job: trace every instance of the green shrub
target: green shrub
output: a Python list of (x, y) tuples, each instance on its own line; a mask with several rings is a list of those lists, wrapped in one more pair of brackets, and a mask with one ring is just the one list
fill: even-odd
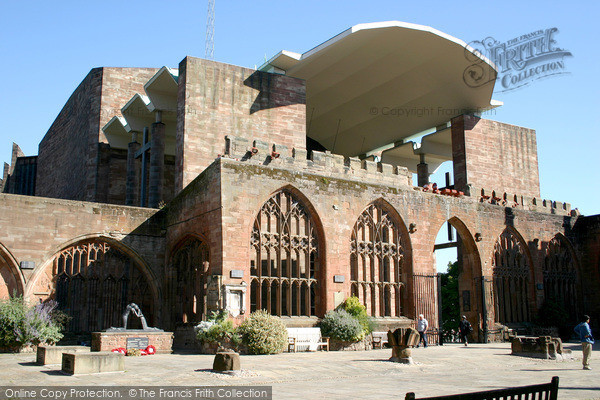
[(68, 317), (63, 313), (57, 310), (57, 303), (53, 300), (30, 307), (24, 299), (20, 296), (14, 296), (8, 299), (0, 301), (0, 347), (20, 347), (30, 345), (37, 345), (41, 343), (49, 344), (53, 344), (59, 341), (63, 336), (61, 332)]
[(207, 321), (203, 321), (195, 327), (197, 338), (203, 342), (219, 343), (219, 345), (223, 342), (229, 340), (233, 345), (237, 346), (240, 342), (240, 338), (236, 328), (235, 328), (231, 319), (227, 319), (227, 312), (223, 310), (220, 311), (212, 312)]
[(342, 341), (353, 342), (362, 340), (365, 336), (365, 332), (363, 327), (359, 321), (349, 313), (343, 309), (336, 310), (330, 311), (329, 310), (321, 322), (320, 325), (323, 336), (328, 337)]
[(338, 309), (343, 309), (356, 319), (357, 319), (363, 329), (365, 335), (370, 334), (374, 329), (374, 323), (373, 319), (369, 317), (367, 313), (366, 308), (360, 301), (356, 296), (352, 296), (344, 300), (346, 301), (339, 306), (338, 305)]
[(242, 338), (242, 342), (246, 345), (250, 354), (274, 354), (282, 352), (287, 343), (287, 330), (284, 324), (278, 317), (274, 316), (263, 310), (259, 310), (252, 313), (239, 327), (239, 332)]

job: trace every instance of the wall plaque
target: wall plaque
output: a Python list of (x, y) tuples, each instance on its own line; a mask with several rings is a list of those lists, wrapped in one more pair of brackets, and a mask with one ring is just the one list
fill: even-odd
[(149, 346), (149, 341), (148, 337), (129, 337), (131, 338), (127, 338), (127, 342), (126, 347), (128, 349), (145, 349)]

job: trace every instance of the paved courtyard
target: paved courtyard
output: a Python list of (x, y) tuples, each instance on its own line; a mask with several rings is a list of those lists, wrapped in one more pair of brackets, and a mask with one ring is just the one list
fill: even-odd
[(403, 399), (406, 392), (413, 391), (420, 397), (549, 382), (552, 376), (560, 376), (560, 399), (600, 399), (600, 346), (596, 345), (591, 364), (594, 370), (587, 371), (581, 370), (581, 352), (578, 344), (565, 344), (575, 352), (573, 360), (560, 362), (511, 356), (509, 343), (487, 345), (477, 344), (466, 347), (456, 344), (413, 349), (414, 366), (387, 362), (392, 350), (387, 349), (362, 352), (347, 352), (289, 353), (267, 356), (241, 356), (243, 376), (234, 377), (210, 372), (214, 356), (190, 354), (159, 355), (144, 357), (129, 357), (125, 359), (126, 372), (76, 376), (65, 376), (60, 371), (60, 366), (36, 366), (34, 354), (0, 354), (0, 385), (122, 385), (151, 386), (162, 385), (185, 386), (216, 385), (260, 385), (273, 386), (273, 399)]

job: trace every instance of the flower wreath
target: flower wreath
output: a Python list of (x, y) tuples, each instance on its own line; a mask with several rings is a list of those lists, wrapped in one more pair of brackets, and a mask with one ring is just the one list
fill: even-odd
[(116, 348), (111, 351), (114, 353), (118, 353), (126, 355), (127, 352), (125, 348), (119, 347), (120, 348)]
[[(152, 355), (156, 354), (156, 350), (155, 346), (151, 345), (150, 345), (145, 349), (140, 349), (140, 355), (144, 356), (147, 355)], [(124, 348), (120, 347), (112, 350), (113, 353), (118, 353), (122, 354), (127, 355), (127, 350)]]

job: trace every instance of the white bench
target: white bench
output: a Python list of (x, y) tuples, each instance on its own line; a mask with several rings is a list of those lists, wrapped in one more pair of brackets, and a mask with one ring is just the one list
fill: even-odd
[(387, 332), (372, 332), (373, 342), (373, 349), (378, 348), (383, 349), (384, 345), (388, 343), (388, 339)]
[(307, 351), (315, 351), (322, 349), (329, 351), (329, 337), (322, 337), (320, 328), (287, 328), (288, 334), (288, 352)]

